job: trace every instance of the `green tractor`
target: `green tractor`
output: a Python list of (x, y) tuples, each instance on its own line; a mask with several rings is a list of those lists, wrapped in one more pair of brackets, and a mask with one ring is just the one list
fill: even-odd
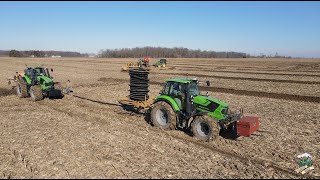
[(161, 59), (154, 64), (153, 65), (153, 66), (158, 67), (166, 67), (167, 61), (166, 59)]
[[(215, 98), (209, 97), (207, 92), (206, 96), (200, 94), (198, 85), (199, 81), (196, 79), (185, 79), (179, 78), (177, 79), (173, 79), (167, 80), (163, 90), (160, 91), (160, 95), (155, 98), (153, 104), (151, 111), (151, 121), (154, 126), (164, 129), (191, 129), (193, 135), (202, 140), (207, 141), (215, 139), (219, 136), (220, 130), (225, 130), (225, 132), (230, 132), (232, 138), (236, 138), (238, 136), (236, 128), (237, 124), (236, 122), (244, 118), (242, 109), (230, 112), (228, 104)], [(258, 117), (251, 120), (253, 121), (257, 121)], [(207, 85), (210, 86), (210, 82), (206, 81)]]
[[(37, 67), (28, 67), (24, 71), (24, 73), (18, 73), (17, 71), (17, 75), (13, 78), (17, 83), (16, 87), (16, 92), (18, 97), (23, 98), (29, 97), (34, 101), (38, 101), (44, 99), (45, 97), (52, 98), (60, 99), (64, 97), (62, 89), (61, 83), (53, 81), (53, 77), (50, 74), (48, 68), (46, 68), (39, 66), (35, 66)], [(53, 69), (51, 69), (51, 72), (53, 72)]]

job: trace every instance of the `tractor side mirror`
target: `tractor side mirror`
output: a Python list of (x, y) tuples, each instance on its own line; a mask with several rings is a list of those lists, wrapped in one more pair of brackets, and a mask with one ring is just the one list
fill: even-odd
[(209, 93), (207, 92), (206, 91), (206, 96), (209, 97)]
[(210, 87), (210, 81), (206, 81), (208, 87), (209, 85)]
[(53, 68), (51, 68), (51, 72), (53, 72)]

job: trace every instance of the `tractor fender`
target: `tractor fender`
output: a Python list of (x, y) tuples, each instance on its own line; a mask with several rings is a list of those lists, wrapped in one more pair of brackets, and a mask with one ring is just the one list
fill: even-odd
[(176, 102), (170, 97), (165, 95), (163, 96), (159, 96), (155, 99), (153, 103), (155, 103), (161, 101), (167, 102), (172, 108), (175, 112), (181, 111), (180, 110), (180, 109)]

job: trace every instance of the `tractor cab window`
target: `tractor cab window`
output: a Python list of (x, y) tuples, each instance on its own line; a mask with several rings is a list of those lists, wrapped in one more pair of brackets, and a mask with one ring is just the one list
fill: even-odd
[(30, 76), (30, 70), (28, 69), (25, 70), (25, 75)]
[(172, 97), (177, 104), (180, 108), (183, 108), (185, 103), (185, 96), (186, 90), (185, 92), (186, 86), (186, 84), (177, 82), (168, 82), (166, 85), (166, 90), (167, 88), (168, 92), (167, 94)]
[(171, 82), (167, 82), (164, 88), (164, 89), (163, 93), (167, 95), (169, 94), (170, 87), (172, 83)]
[(191, 82), (189, 86), (190, 88), (189, 89), (190, 95), (194, 96), (194, 97), (200, 94), (199, 91), (198, 86), (195, 82)]
[(35, 68), (34, 70), (36, 75), (40, 75), (41, 74), (46, 75), (46, 73), (44, 69), (42, 68)]
[(163, 90), (163, 93), (167, 95), (174, 96), (179, 96), (185, 94), (185, 88), (186, 84), (181, 83), (177, 82), (167, 82)]
[(33, 77), (34, 75), (34, 70), (35, 69), (29, 68), (25, 70), (25, 74), (30, 77)]
[(185, 94), (185, 84), (177, 82), (173, 82), (171, 86), (169, 95), (176, 96), (180, 96)]

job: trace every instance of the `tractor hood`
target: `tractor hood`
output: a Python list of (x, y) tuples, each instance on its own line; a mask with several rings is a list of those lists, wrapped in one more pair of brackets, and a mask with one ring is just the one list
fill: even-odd
[(37, 77), (37, 81), (40, 82), (41, 89), (44, 90), (48, 90), (53, 88), (54, 84), (52, 79), (46, 76), (42, 75), (38, 76)]
[(47, 83), (50, 83), (54, 81), (50, 78), (46, 76), (42, 75), (38, 76), (37, 77), (37, 78), (40, 82), (41, 79)]
[(197, 110), (203, 112), (207, 112), (209, 116), (216, 118), (217, 120), (221, 120), (227, 118), (228, 104), (215, 98), (200, 95), (195, 97), (194, 97), (193, 101), (196, 106), (197, 106)]
[(220, 105), (224, 107), (228, 107), (228, 104), (224, 102), (214, 98), (200, 95), (199, 95), (195, 97), (194, 98), (193, 102), (197, 104), (203, 105), (207, 106), (208, 105), (212, 102), (213, 102)]

